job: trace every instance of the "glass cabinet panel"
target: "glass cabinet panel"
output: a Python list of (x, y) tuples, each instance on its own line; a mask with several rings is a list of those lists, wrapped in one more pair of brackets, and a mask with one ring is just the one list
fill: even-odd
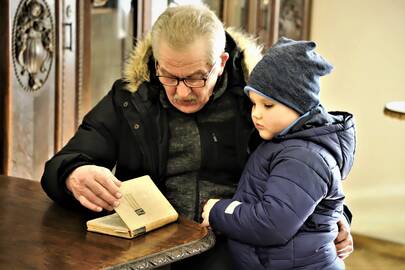
[(124, 63), (132, 47), (134, 39), (133, 36), (133, 10), (131, 4), (131, 0), (112, 0), (108, 1), (95, 1), (98, 2), (106, 2), (93, 5), (91, 13), (91, 79), (91, 108), (111, 89), (113, 82), (121, 77)]

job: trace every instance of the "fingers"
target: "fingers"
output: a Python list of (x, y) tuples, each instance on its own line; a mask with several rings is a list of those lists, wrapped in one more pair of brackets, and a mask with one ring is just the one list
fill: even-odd
[(352, 248), (353, 243), (348, 238), (340, 242), (336, 243), (335, 242), (336, 249), (338, 252), (346, 250), (348, 248)]
[(205, 211), (204, 210), (202, 214), (203, 222), (200, 224), (204, 227), (208, 227), (209, 225), (208, 217), (207, 216), (207, 212)]
[(339, 229), (338, 235), (334, 242), (335, 242), (336, 249), (338, 257), (344, 260), (345, 259), (353, 252), (354, 248), (353, 243), (353, 239), (349, 230), (347, 229), (349, 228), (345, 222), (339, 221), (338, 224), (338, 231)]
[(101, 170), (96, 170), (95, 172), (95, 176), (96, 182), (102, 186), (106, 189), (108, 193), (115, 197), (117, 199), (121, 198), (121, 195), (119, 191), (119, 187), (120, 187), (122, 183), (107, 169), (103, 169)]
[[(106, 182), (111, 180), (105, 180), (105, 178), (100, 178), (99, 174), (95, 180), (97, 181), (89, 181), (85, 183), (85, 186), (90, 190), (92, 194), (94, 194), (96, 198), (105, 202), (110, 206), (113, 208), (118, 206), (119, 204), (119, 198), (121, 197), (121, 193), (119, 191), (118, 187), (111, 183), (107, 185)], [(87, 197), (90, 199), (92, 198)]]
[(354, 250), (353, 241), (351, 235), (349, 234), (347, 238), (335, 244), (336, 245), (337, 255), (340, 257), (338, 258), (344, 259), (348, 257)]
[(210, 226), (209, 221), (209, 215), (212, 208), (219, 200), (220, 199), (210, 199), (204, 204), (202, 216), (203, 219), (202, 226)]
[(335, 240), (334, 241), (336, 245), (343, 241), (349, 237), (349, 232), (343, 229), (343, 228), (339, 226), (339, 229), (338, 234)]
[[(104, 195), (100, 196), (98, 192), (98, 194), (93, 192), (92, 190), (87, 187), (83, 187), (73, 193), (74, 197), (85, 207), (93, 211), (99, 212), (103, 209), (105, 209), (109, 211), (112, 211), (115, 205), (109, 205), (111, 204), (102, 198), (106, 195)], [(112, 199), (112, 196), (108, 196), (111, 197)]]
[(99, 212), (105, 209), (110, 211), (119, 205), (119, 199), (122, 195), (119, 191), (119, 187), (121, 183), (108, 169), (92, 165), (85, 165), (78, 168), (71, 173), (66, 182), (66, 186), (73, 194), (76, 199), (85, 207), (93, 211)]
[(93, 192), (91, 189), (85, 188), (87, 189), (82, 190), (81, 195), (80, 197), (84, 197), (86, 200), (92, 204), (93, 204), (102, 209), (107, 209), (105, 210), (111, 211), (113, 210), (115, 206), (110, 204), (109, 202), (105, 200), (101, 197), (94, 193)]
[(343, 260), (347, 258), (353, 251), (353, 250), (352, 246), (348, 246), (343, 250), (337, 251), (337, 254), (339, 258)]
[(95, 212), (101, 212), (103, 208), (99, 206), (98, 205), (93, 203), (86, 199), (86, 197), (82, 196), (78, 196), (80, 197), (76, 198), (81, 204), (82, 205), (87, 208)]

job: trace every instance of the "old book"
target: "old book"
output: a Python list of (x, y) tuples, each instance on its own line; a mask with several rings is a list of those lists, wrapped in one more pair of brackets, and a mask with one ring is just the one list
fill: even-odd
[(120, 190), (123, 196), (120, 200), (120, 205), (115, 208), (116, 213), (87, 221), (87, 230), (125, 238), (133, 238), (139, 235), (161, 227), (178, 219), (178, 214), (169, 202), (160, 191), (149, 176), (144, 176), (123, 182)]

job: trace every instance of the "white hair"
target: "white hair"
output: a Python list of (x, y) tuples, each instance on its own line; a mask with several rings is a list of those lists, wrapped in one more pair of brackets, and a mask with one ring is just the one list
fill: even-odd
[(225, 31), (223, 25), (214, 12), (205, 5), (181, 5), (167, 8), (158, 18), (154, 24), (151, 31), (152, 41), (152, 48), (154, 57), (158, 60), (159, 58), (159, 44), (162, 42), (166, 42), (169, 47), (180, 49), (185, 48), (197, 40), (202, 38), (207, 44), (207, 61), (212, 64), (213, 64), (215, 60), (225, 49)]

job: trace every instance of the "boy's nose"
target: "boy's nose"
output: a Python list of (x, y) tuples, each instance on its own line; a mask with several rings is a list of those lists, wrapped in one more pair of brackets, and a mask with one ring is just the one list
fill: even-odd
[(260, 110), (255, 107), (253, 108), (252, 109), (252, 117), (256, 119), (260, 119), (261, 115), (261, 114)]

